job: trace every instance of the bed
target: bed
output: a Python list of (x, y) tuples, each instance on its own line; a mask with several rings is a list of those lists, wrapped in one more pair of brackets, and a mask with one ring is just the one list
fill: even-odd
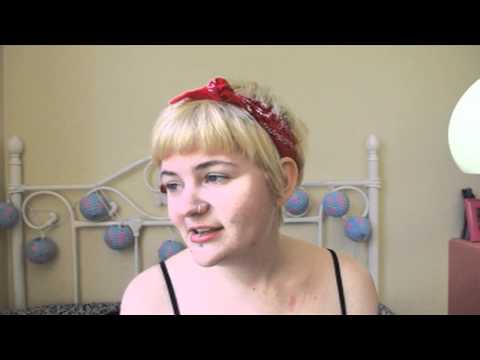
[[(127, 165), (122, 169), (103, 180), (93, 184), (79, 185), (31, 185), (22, 183), (23, 163), (22, 156), (25, 146), (20, 137), (12, 137), (8, 142), (9, 160), (9, 183), (8, 192), (9, 200), (19, 212), (19, 219), (13, 227), (8, 230), (11, 288), (13, 293), (9, 309), (0, 310), (1, 315), (44, 315), (55, 314), (78, 315), (119, 315), (120, 297), (103, 301), (82, 295), (83, 286), (81, 282), (82, 270), (79, 243), (84, 242), (83, 246), (92, 245), (80, 237), (81, 233), (93, 228), (100, 229), (117, 225), (128, 226), (133, 236), (133, 250), (122, 260), (128, 259), (134, 270), (123, 283), (128, 283), (133, 277), (144, 269), (141, 250), (142, 229), (172, 228), (173, 226), (167, 217), (154, 216), (146, 211), (120, 189), (115, 186), (119, 178), (125, 179), (131, 173), (143, 168), (144, 189), (159, 207), (166, 207), (166, 198), (158, 190), (158, 172), (153, 168), (150, 156)], [(321, 198), (326, 192), (341, 191), (348, 193), (353, 192), (360, 196), (364, 204), (363, 216), (368, 217), (371, 228), (371, 234), (366, 242), (356, 242), (342, 239), (354, 255), (362, 257), (361, 261), (367, 266), (378, 290), (379, 280), (379, 191), (381, 187), (381, 180), (379, 176), (379, 141), (375, 135), (369, 135), (366, 142), (368, 178), (358, 180), (312, 181), (302, 183), (301, 188), (310, 194), (312, 204), (308, 214), (300, 216), (291, 216), (284, 210), (284, 227), (287, 228), (302, 224), (314, 225), (316, 234), (309, 240), (320, 246), (327, 246), (335, 249), (335, 245), (325, 239), (326, 225), (336, 220), (325, 215)], [(29, 229), (41, 233), (59, 225), (67, 228), (69, 236), (69, 257), (72, 261), (68, 265), (71, 279), (68, 283), (71, 295), (67, 300), (64, 296), (44, 304), (28, 304), (28, 290), (57, 270), (55, 264), (45, 267), (33, 266), (42, 274), (35, 274), (36, 284), (29, 283), (26, 270), (29, 265), (25, 254), (25, 230)], [(89, 220), (79, 215), (76, 209), (77, 203), (67, 195), (73, 192), (82, 193), (86, 196), (93, 194), (111, 194), (121, 201), (109, 203), (114, 212), (120, 202), (134, 210), (126, 218), (111, 217), (105, 220)], [(67, 209), (65, 218), (55, 210), (46, 210), (48, 217), (41, 222), (34, 222), (30, 217), (31, 201), (40, 198), (50, 197)], [(380, 302), (378, 312), (382, 315), (390, 315), (395, 313), (386, 305)], [(63, 252), (58, 256), (65, 256)]]

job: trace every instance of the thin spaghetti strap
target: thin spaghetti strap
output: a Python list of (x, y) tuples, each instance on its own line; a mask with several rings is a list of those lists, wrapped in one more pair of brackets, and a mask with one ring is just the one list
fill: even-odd
[(334, 264), (336, 278), (339, 297), (341, 308), (342, 315), (347, 315), (346, 308), (345, 300), (342, 281), (338, 259), (336, 254), (333, 250), (329, 249), (328, 249), (330, 252), (332, 256)]
[(174, 313), (174, 315), (180, 315), (180, 314), (175, 294), (171, 280), (165, 263), (163, 262), (165, 261), (161, 261), (160, 264), (166, 283), (170, 297)]

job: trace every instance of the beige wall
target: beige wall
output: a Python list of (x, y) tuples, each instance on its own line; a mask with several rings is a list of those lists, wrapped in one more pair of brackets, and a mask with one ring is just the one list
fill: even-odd
[[(3, 65), (4, 47), (0, 45), (0, 155), (0, 198), (3, 202), (6, 193), (5, 184), (6, 186), (5, 177), (5, 160), (4, 156), (5, 152), (4, 131), (4, 94), (3, 90), (4, 86), (4, 69)], [(8, 288), (7, 269), (8, 271), (7, 262), (7, 238), (5, 230), (0, 230), (0, 309), (8, 307)]]
[[(447, 310), (448, 262), (448, 240), (460, 234), (463, 223), (460, 188), (471, 187), (480, 195), (479, 176), (463, 175), (454, 164), (448, 151), (447, 132), (450, 113), (464, 90), (480, 76), (480, 47), (476, 46), (6, 46), (4, 50), (5, 128), (3, 141), (16, 134), (26, 142), (24, 181), (28, 184), (87, 184), (105, 178), (129, 163), (148, 155), (150, 131), (156, 116), (169, 98), (188, 88), (199, 86), (215, 75), (238, 79), (251, 79), (271, 87), (310, 127), (310, 147), (307, 153), (305, 180), (362, 178), (367, 176), (365, 141), (369, 133), (375, 133), (381, 141), (380, 163), (383, 182), (380, 207), (381, 264), (380, 284), (381, 300), (400, 314), (445, 314)], [(132, 276), (131, 252), (114, 253), (103, 244), (101, 231), (91, 230), (81, 233), (82, 294), (85, 300), (118, 300), (125, 286)], [(65, 226), (60, 226), (50, 234), (59, 244), (61, 256), (51, 264), (43, 266), (28, 265), (28, 302), (34, 304), (72, 300), (70, 236)], [(122, 180), (114, 183), (151, 212), (165, 216), (165, 209), (155, 209), (138, 173), (132, 184)], [(161, 229), (149, 229), (143, 232), (142, 249), (147, 267), (155, 263), (158, 244), (171, 234)], [(31, 203), (32, 208), (57, 207), (61, 215), (67, 213), (58, 200), (46, 197)], [(313, 236), (314, 230), (305, 225), (300, 231), (302, 237)], [(341, 229), (332, 223), (333, 234), (341, 238)], [(27, 240), (38, 235), (27, 230)], [(122, 217), (131, 213), (125, 204)], [(38, 221), (42, 220), (42, 212), (35, 212)]]

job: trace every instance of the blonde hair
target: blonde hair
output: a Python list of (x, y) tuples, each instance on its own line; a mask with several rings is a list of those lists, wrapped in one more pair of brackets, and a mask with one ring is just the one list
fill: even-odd
[[(269, 135), (247, 111), (229, 103), (206, 100), (190, 101), (186, 100), (166, 107), (159, 116), (152, 132), (152, 159), (156, 166), (160, 166), (162, 160), (175, 153), (186, 154), (196, 150), (207, 152), (223, 152), (229, 154), (240, 154), (256, 164), (263, 171), (272, 195), (275, 200), (280, 198), (286, 186), (286, 182), (280, 164), (280, 155)], [(284, 117), (297, 141), (296, 149), (297, 155), (298, 177), (296, 187), (303, 182), (306, 143), (308, 130), (305, 124), (296, 118), (265, 88), (253, 82), (235, 83), (230, 82), (232, 87), (236, 93), (256, 100), (272, 107), (274, 113)], [(278, 221), (282, 223), (282, 208), (278, 207), (277, 211)]]

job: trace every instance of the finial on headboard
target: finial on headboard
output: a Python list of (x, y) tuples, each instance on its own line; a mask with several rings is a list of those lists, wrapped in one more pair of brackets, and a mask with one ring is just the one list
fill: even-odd
[(370, 134), (367, 140), (367, 146), (368, 150), (373, 151), (374, 151), (378, 150), (379, 146), (379, 141), (377, 137), (373, 134)]
[(24, 146), (23, 142), (19, 137), (15, 136), (14, 136), (10, 138), (8, 144), (8, 151), (10, 154), (14, 154), (18, 155), (22, 154), (24, 150)]

